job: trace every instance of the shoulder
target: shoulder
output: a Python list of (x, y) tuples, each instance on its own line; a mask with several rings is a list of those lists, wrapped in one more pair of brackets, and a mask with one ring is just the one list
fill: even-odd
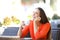
[(30, 20), (30, 22), (33, 22), (33, 20)]
[(43, 25), (50, 25), (50, 23), (46, 23)]
[(29, 20), (29, 23), (33, 23), (33, 20)]
[(43, 24), (43, 27), (48, 28), (49, 27), (50, 28), (51, 27), (50, 23), (47, 23)]

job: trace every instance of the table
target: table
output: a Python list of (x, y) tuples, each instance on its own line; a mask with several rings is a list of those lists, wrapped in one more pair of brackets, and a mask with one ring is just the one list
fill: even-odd
[(32, 40), (32, 38), (21, 38), (18, 36), (0, 36), (0, 40)]
[(0, 36), (0, 40), (20, 40), (19, 36)]
[(18, 36), (17, 35), (19, 28), (20, 27), (7, 27), (7, 29), (6, 27), (1, 35), (0, 33), (0, 40), (31, 40), (31, 38), (21, 38)]

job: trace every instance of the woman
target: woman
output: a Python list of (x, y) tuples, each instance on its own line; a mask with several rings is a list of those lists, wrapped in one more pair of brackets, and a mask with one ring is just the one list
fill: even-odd
[(50, 29), (50, 24), (47, 18), (43, 9), (41, 8), (36, 8), (34, 12), (33, 10), (33, 21), (30, 21), (29, 25), (25, 26), (24, 27), (22, 30), (22, 35), (21, 36), (22, 38), (26, 36), (29, 31), (30, 33), (30, 37), (31, 35), (32, 40), (47, 40), (47, 35)]

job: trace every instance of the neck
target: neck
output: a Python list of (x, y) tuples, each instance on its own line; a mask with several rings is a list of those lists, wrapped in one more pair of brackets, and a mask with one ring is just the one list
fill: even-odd
[(34, 22), (37, 27), (38, 27), (42, 24), (38, 21), (36, 22)]

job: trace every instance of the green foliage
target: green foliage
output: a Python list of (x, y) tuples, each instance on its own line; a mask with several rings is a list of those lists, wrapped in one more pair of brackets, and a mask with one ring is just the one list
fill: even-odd
[(60, 19), (60, 16), (56, 15), (58, 14), (54, 14), (52, 18), (53, 20), (56, 19)]
[(2, 23), (0, 21), (0, 27), (2, 27)]
[(56, 8), (56, 4), (54, 4), (58, 1), (56, 0), (50, 0), (50, 5), (51, 7), (55, 12)]
[(29, 2), (31, 0), (22, 0), (25, 2)]

